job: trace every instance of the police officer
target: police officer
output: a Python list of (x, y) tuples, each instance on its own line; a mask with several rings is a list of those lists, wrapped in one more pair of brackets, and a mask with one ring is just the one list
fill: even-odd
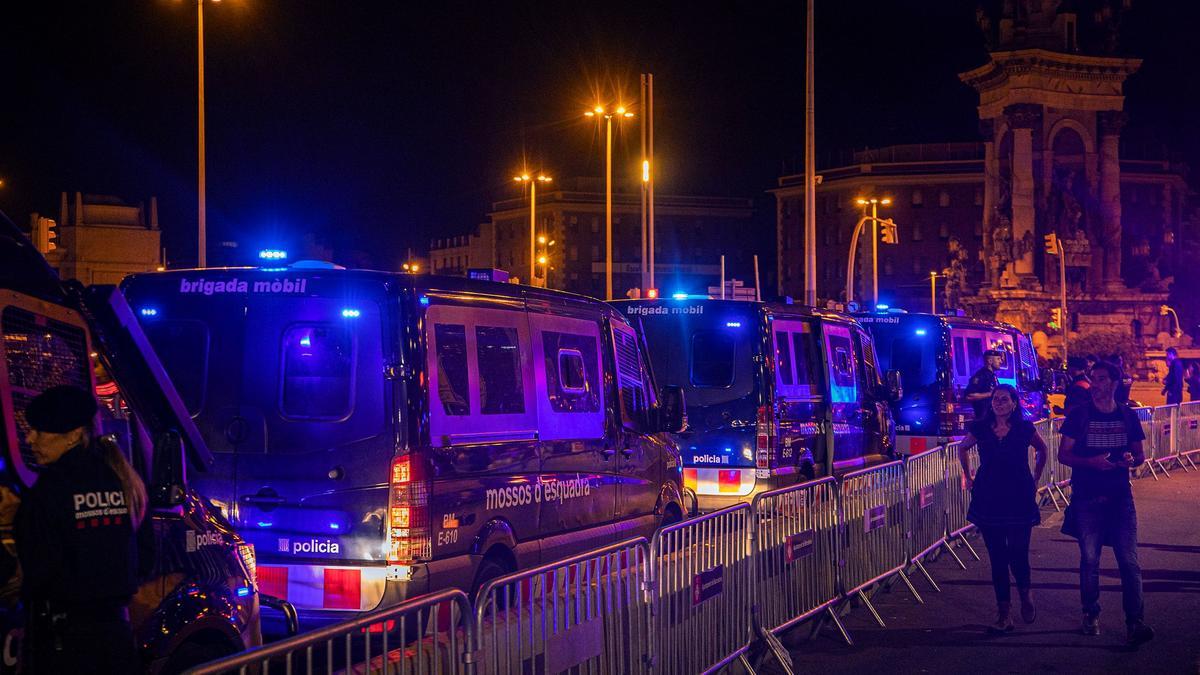
[[(35, 485), (24, 493), (16, 510), (14, 532), (22, 573), (21, 592), (28, 616), (24, 654), (26, 673), (127, 673), (141, 670), (128, 617), (128, 604), (137, 587), (137, 545), (135, 532), (145, 512), (146, 489), (115, 443), (93, 437), (97, 403), (92, 394), (75, 386), (57, 386), (34, 398), (24, 412), (30, 430), (27, 438), (40, 471)], [(0, 514), (10, 511), (16, 496), (7, 490), (0, 498)]]
[(1003, 366), (1004, 354), (998, 350), (987, 350), (984, 354), (984, 365), (971, 377), (966, 390), (966, 400), (973, 407), (975, 419), (982, 419), (990, 405), (991, 395), (998, 383), (995, 373)]

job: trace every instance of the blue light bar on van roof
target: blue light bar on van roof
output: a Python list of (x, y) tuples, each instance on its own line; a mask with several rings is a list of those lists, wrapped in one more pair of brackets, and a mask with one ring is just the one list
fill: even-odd
[(427, 306), (430, 304), (430, 300), (428, 296), (421, 296), (419, 299), (419, 303), (423, 306)]
[(342, 318), (358, 318), (361, 314), (361, 310), (354, 308), (344, 308), (341, 312)]
[(145, 317), (153, 317), (158, 315), (158, 311), (156, 308), (146, 307), (140, 309), (140, 314)]
[(688, 299), (689, 295), (686, 293), (681, 292), (677, 292), (672, 294), (672, 298), (676, 300), (683, 300)]
[(881, 311), (886, 311), (890, 309), (890, 305), (880, 303), (876, 305), (876, 310)]
[(927, 333), (926, 329), (920, 328), (919, 328), (915, 330), (915, 334), (919, 336), (923, 336), (927, 334)]
[(259, 251), (258, 257), (263, 260), (283, 260), (287, 258), (287, 253), (285, 250), (275, 249), (264, 249)]
[(245, 586), (236, 588), (236, 595), (239, 597), (246, 597), (250, 595), (251, 589)]
[(738, 321), (727, 321), (725, 324), (726, 327), (731, 328), (738, 328), (742, 327), (742, 323)]

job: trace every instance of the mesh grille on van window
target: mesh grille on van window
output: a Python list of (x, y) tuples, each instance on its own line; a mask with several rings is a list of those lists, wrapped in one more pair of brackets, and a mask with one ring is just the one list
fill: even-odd
[(24, 418), (24, 410), (33, 397), (53, 386), (69, 384), (88, 389), (90, 384), (89, 363), (85, 333), (81, 328), (50, 319), (19, 308), (10, 306), (5, 309), (0, 320), (0, 331), (3, 335), (5, 356), (13, 400), (13, 406), (18, 428), (18, 437), (22, 457), (26, 464), (33, 464), (33, 458), (25, 438), (28, 428)]

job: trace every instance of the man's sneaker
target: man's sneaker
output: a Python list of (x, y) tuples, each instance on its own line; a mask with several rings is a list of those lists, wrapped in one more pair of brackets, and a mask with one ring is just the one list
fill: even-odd
[(1082, 625), (1082, 631), (1083, 635), (1096, 636), (1100, 634), (1099, 615), (1088, 614), (1084, 614)]
[(1135, 648), (1153, 639), (1155, 635), (1154, 630), (1144, 623), (1139, 622), (1128, 626), (1128, 645)]

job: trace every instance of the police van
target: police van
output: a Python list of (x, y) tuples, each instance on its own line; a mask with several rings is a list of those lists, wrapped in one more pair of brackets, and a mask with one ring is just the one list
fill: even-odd
[(581, 296), (491, 281), (342, 269), (330, 264), (302, 261), (286, 267), (194, 270), (135, 275), (123, 287), (215, 458), (213, 470), (197, 480), (257, 550), (259, 588), (296, 604), (304, 625), (317, 624), (450, 586), (473, 591), (496, 576), (637, 535), (645, 535), (683, 515), (679, 453), (667, 434), (682, 426), (682, 391), (655, 388), (636, 333), (613, 307)]
[[(107, 405), (101, 406), (101, 432), (116, 439), (146, 483), (150, 501), (139, 547), (141, 554), (140, 586), (130, 605), (130, 618), (147, 673), (176, 673), (203, 662), (260, 645), (260, 598), (256, 588), (254, 553), (229, 522), (213, 510), (188, 480), (188, 470), (203, 471), (209, 455), (119, 292), (111, 287), (87, 289), (62, 284), (44, 260), (10, 221), (0, 215), (0, 484), (19, 493), (37, 480), (33, 456), (25, 439), (28, 429), (22, 413), (32, 398), (51, 386), (68, 384), (95, 391)], [(24, 611), (19, 602), (20, 574), (9, 539), (0, 553), (0, 620), (5, 632), (0, 672), (18, 672)], [(96, 373), (107, 373), (104, 383), (97, 380)]]
[(917, 453), (966, 434), (966, 424), (973, 418), (973, 409), (966, 399), (966, 388), (973, 374), (984, 366), (984, 352), (997, 349), (1003, 356), (1002, 366), (995, 374), (999, 383), (1016, 387), (1027, 416), (1035, 420), (1046, 416), (1045, 405), (1036, 353), (1028, 336), (1010, 324), (966, 317), (960, 313), (940, 315), (908, 312), (890, 307), (873, 313), (857, 313), (855, 318), (873, 334), (882, 367), (900, 370), (905, 384), (903, 396), (893, 404), (900, 452), (907, 454)]
[(839, 473), (882, 461), (893, 455), (894, 432), (887, 402), (901, 391), (896, 373), (881, 374), (870, 335), (851, 317), (837, 312), (789, 304), (684, 297), (614, 302), (645, 338), (656, 378), (664, 384), (681, 387), (686, 395), (688, 429), (676, 436), (683, 457), (685, 486), (696, 495), (701, 512), (751, 499), (755, 493), (778, 488), (818, 475)]

